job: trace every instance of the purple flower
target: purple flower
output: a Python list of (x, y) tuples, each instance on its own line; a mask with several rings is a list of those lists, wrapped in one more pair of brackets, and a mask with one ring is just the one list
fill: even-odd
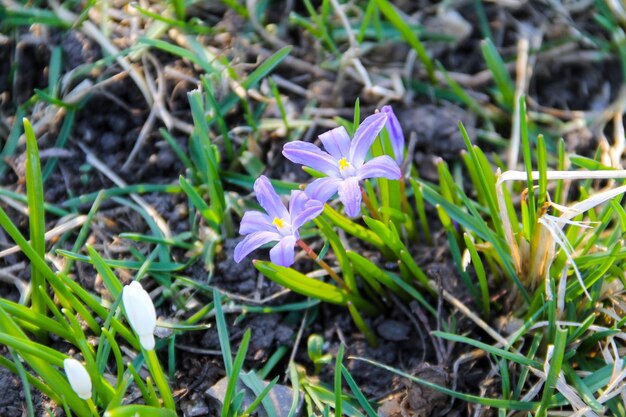
[(352, 141), (344, 127), (335, 128), (319, 136), (322, 143), (327, 152), (323, 151), (314, 144), (302, 141), (295, 141), (286, 144), (283, 149), (283, 155), (292, 162), (308, 166), (327, 175), (327, 177), (316, 179), (306, 187), (305, 192), (311, 198), (324, 203), (337, 192), (344, 206), (346, 215), (350, 217), (356, 217), (360, 212), (362, 196), (359, 182), (364, 179), (382, 177), (390, 179), (401, 179), (401, 172), (397, 163), (387, 155), (376, 157), (365, 163), (366, 156), (372, 144), (388, 120), (386, 113), (378, 113), (368, 117), (360, 124)]
[(234, 249), (234, 258), (237, 263), (254, 250), (270, 242), (279, 242), (270, 251), (270, 260), (277, 265), (288, 267), (294, 263), (294, 247), (299, 238), (298, 230), (301, 226), (319, 215), (323, 210), (323, 203), (309, 198), (303, 191), (291, 191), (289, 210), (283, 204), (267, 177), (261, 176), (255, 181), (254, 188), (258, 201), (268, 214), (257, 211), (249, 211), (245, 213), (242, 219), (239, 233), (246, 236)]
[(404, 157), (405, 137), (399, 122), (391, 106), (387, 105), (382, 107), (381, 112), (387, 115), (387, 121), (386, 125), (395, 159), (398, 164), (401, 165)]

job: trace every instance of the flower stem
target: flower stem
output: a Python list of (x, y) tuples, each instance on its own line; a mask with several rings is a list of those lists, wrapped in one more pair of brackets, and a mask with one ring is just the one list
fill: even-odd
[(99, 417), (100, 415), (98, 412), (97, 408), (92, 398), (90, 398), (86, 400), (89, 409), (92, 414), (93, 417)]
[(399, 187), (402, 210), (408, 216), (408, 220), (405, 224), (405, 228), (410, 239), (414, 239), (417, 237), (416, 226), (416, 217), (414, 212), (408, 200), (406, 192), (406, 178), (402, 177), (399, 181)]
[(372, 217), (373, 218), (377, 220), (381, 220), (380, 216), (378, 212), (374, 207), (366, 191), (363, 187), (361, 187), (362, 197), (363, 201), (367, 207)]
[(350, 291), (350, 290), (346, 285), (343, 279), (339, 277), (335, 271), (324, 261), (316, 254), (314, 250), (301, 239), (296, 242), (297, 243), (318, 265), (323, 268), (338, 285), (345, 290)]
[(146, 351), (145, 349), (147, 364), (149, 369), (160, 393), (162, 399), (165, 407), (175, 412), (176, 408), (170, 387), (162, 370), (155, 351), (153, 349)]

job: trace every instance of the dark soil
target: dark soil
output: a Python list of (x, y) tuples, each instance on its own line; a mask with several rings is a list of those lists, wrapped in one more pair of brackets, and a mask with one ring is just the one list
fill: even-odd
[(3, 394), (0, 398), (0, 415), (10, 417), (21, 417), (26, 411), (24, 400), (24, 392), (19, 377), (4, 368), (0, 367), (0, 385)]

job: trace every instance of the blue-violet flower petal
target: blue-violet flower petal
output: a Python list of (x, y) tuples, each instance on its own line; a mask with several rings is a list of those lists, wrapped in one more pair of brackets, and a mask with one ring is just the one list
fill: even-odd
[(388, 117), (383, 113), (377, 113), (366, 118), (359, 126), (351, 143), (349, 160), (356, 168), (360, 167), (363, 163), (371, 146), (378, 135), (385, 125)]
[(350, 177), (344, 181), (339, 185), (338, 192), (339, 198), (343, 204), (346, 215), (352, 218), (356, 217), (360, 213), (362, 197), (361, 187), (359, 186), (359, 177)]
[(405, 139), (403, 131), (399, 122), (391, 106), (387, 105), (380, 110), (387, 115), (387, 121), (386, 126), (394, 154), (395, 161), (399, 164), (401, 164), (404, 158)]
[(397, 180), (401, 178), (402, 174), (398, 165), (389, 155), (384, 155), (372, 159), (367, 162), (358, 169), (358, 175), (360, 179), (377, 178), (385, 178), (393, 180)]

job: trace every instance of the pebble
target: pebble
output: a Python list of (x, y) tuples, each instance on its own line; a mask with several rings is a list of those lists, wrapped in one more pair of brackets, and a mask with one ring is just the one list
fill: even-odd
[(390, 341), (397, 342), (406, 340), (409, 338), (408, 335), (410, 331), (410, 327), (404, 323), (394, 320), (389, 319), (381, 322), (377, 325), (377, 331), (380, 336), (385, 339)]

